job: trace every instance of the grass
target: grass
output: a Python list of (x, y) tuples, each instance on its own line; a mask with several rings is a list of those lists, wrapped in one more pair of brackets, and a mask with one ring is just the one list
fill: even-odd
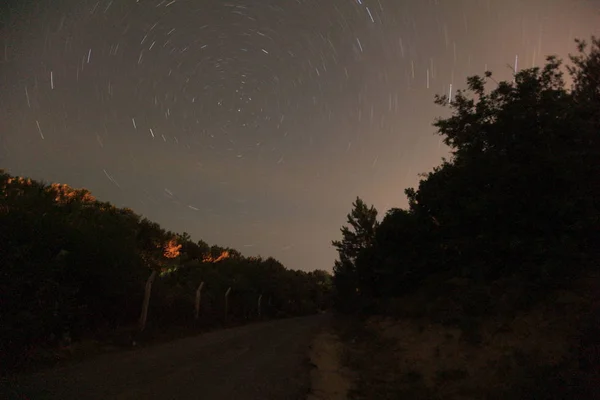
[(336, 325), (338, 335), (346, 343), (342, 361), (345, 366), (356, 372), (356, 380), (348, 396), (349, 400), (381, 399), (382, 400), (404, 398), (417, 400), (421, 399), (436, 400), (423, 384), (422, 375), (417, 371), (405, 371), (398, 374), (395, 368), (395, 361), (389, 350), (395, 343), (391, 340), (383, 338), (372, 330), (366, 329), (365, 320), (341, 317)]
[(380, 308), (385, 315), (355, 318), (348, 317), (336, 327), (345, 343), (344, 363), (357, 376), (350, 399), (394, 399), (435, 400), (440, 399), (583, 400), (600, 399), (600, 276), (593, 274), (578, 281), (571, 287), (557, 288), (555, 292), (528, 292), (529, 286), (517, 287), (518, 282), (500, 282), (494, 287), (471, 287), (466, 282), (440, 284), (437, 291), (431, 288), (402, 299), (396, 299)]

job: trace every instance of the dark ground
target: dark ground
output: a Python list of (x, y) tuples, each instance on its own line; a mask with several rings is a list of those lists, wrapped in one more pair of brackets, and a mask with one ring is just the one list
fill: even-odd
[(0, 399), (59, 399), (63, 400), (76, 399), (145, 399), (207, 399), (266, 400), (305, 399), (309, 389), (309, 368), (308, 354), (310, 342), (317, 332), (329, 323), (330, 316), (326, 314), (313, 316), (273, 321), (213, 332), (152, 347), (120, 353), (105, 355), (73, 365), (43, 371), (35, 374), (9, 378), (0, 381)]

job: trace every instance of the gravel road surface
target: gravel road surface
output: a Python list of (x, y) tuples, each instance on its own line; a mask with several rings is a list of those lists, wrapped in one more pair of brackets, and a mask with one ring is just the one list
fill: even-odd
[(326, 313), (313, 316), (265, 322), (209, 333), (143, 349), (100, 356), (80, 363), (7, 380), (0, 381), (0, 399), (19, 399), (40, 400), (44, 399), (79, 400), (112, 399), (122, 400), (141, 399), (145, 400), (172, 399), (231, 399), (240, 400), (305, 399), (309, 388), (309, 369), (308, 354), (310, 342), (319, 331), (328, 324), (330, 318)]

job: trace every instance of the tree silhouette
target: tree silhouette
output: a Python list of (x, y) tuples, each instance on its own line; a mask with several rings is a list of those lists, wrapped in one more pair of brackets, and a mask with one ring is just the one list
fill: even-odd
[[(330, 288), (324, 272), (318, 274), (318, 279), (312, 274), (288, 270), (278, 260), (244, 257), (238, 250), (209, 244), (201, 240), (196, 242), (186, 233), (178, 235), (164, 230), (157, 224), (141, 217), (129, 209), (118, 208), (96, 199), (86, 189), (74, 189), (62, 184), (47, 184), (26, 178), (16, 177), (0, 170), (0, 322), (0, 372), (25, 364), (59, 345), (92, 337), (103, 340), (142, 328), (146, 336), (178, 326), (194, 331), (223, 324), (225, 289), (232, 287), (228, 323), (238, 323), (258, 317), (257, 303), (259, 294), (263, 295), (261, 318), (306, 314), (328, 306)], [(196, 311), (197, 290), (203, 281), (202, 300)], [(130, 338), (122, 343), (132, 343)]]
[[(512, 82), (496, 82), (490, 72), (467, 78), (467, 90), (459, 90), (451, 101), (445, 96), (436, 96), (435, 103), (450, 108), (451, 116), (433, 121), (437, 132), (451, 149), (451, 158), (422, 176), (417, 189), (406, 189), (410, 208), (389, 210), (381, 224), (365, 225), (376, 230), (362, 229), (358, 235), (346, 227), (342, 228), (343, 240), (333, 243), (340, 255), (334, 268), (338, 302), (353, 298), (352, 285), (371, 296), (397, 297), (417, 288), (421, 283), (434, 276), (462, 277), (485, 283), (508, 277), (520, 279), (524, 283), (551, 287), (576, 274), (582, 267), (591, 263), (598, 254), (593, 245), (599, 240), (600, 151), (600, 41), (592, 37), (591, 44), (577, 40), (578, 55), (570, 56), (571, 63), (567, 68), (572, 86), (566, 85), (561, 59), (549, 56), (544, 67), (523, 70), (516, 74)], [(350, 225), (354, 227), (365, 207), (361, 202), (349, 216)]]
[(373, 206), (369, 207), (365, 204), (363, 200), (357, 197), (353, 204), (353, 209), (347, 216), (347, 220), (348, 226), (341, 227), (342, 237), (342, 241), (332, 241), (333, 246), (337, 249), (340, 258), (335, 262), (334, 269), (335, 279), (334, 283), (338, 294), (338, 298), (346, 298), (351, 299), (356, 296), (357, 291), (370, 291), (372, 288), (373, 271), (365, 263), (359, 264), (358, 261), (361, 252), (369, 248), (373, 244), (376, 230), (378, 225), (377, 218), (377, 211)]

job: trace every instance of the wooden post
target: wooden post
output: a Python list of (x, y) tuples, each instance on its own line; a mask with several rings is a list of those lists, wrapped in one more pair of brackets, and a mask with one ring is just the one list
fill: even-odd
[(261, 315), (261, 302), (263, 295), (261, 295), (263, 294), (259, 295), (258, 299), (257, 310), (258, 316), (260, 319)]
[(228, 312), (228, 298), (231, 291), (231, 287), (229, 287), (226, 292), (225, 295), (225, 317), (227, 320)]
[(204, 285), (204, 282), (201, 282), (196, 292), (195, 307), (195, 319), (197, 320), (199, 317), (200, 310), (201, 294), (202, 289)]
[(144, 299), (143, 300), (142, 309), (139, 322), (139, 330), (142, 331), (145, 329), (147, 319), (147, 315), (149, 306), (149, 302), (151, 293), (152, 284), (158, 273), (156, 270), (153, 270), (146, 283)]

